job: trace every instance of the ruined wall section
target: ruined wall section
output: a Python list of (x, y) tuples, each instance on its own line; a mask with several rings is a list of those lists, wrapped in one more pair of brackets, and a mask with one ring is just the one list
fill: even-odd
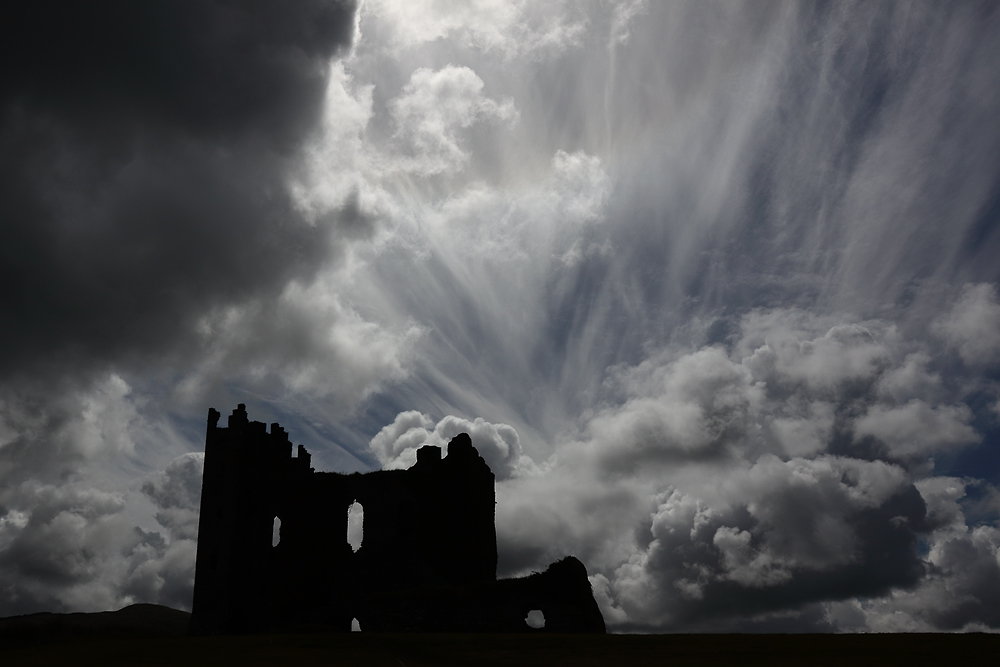
[(418, 462), (408, 470), (386, 471), (341, 477), (321, 475), (334, 484), (346, 485), (364, 508), (364, 539), (354, 564), (377, 589), (433, 585), (461, 585), (494, 581), (496, 577), (497, 551), (495, 528), (495, 479), (491, 470), (472, 445), (468, 435), (462, 433), (449, 444), (448, 456), (442, 459), (440, 447), (420, 447)]
[[(524, 620), (526, 612), (539, 608), (551, 622), (551, 631), (603, 632), (605, 627), (581, 562), (571, 558), (555, 564), (543, 574), (515, 580), (496, 581), (495, 477), (465, 433), (450, 441), (446, 458), (439, 447), (425, 446), (417, 450), (417, 463), (409, 469), (348, 474), (314, 472), (307, 450), (299, 444), (296, 457), (286, 432), (278, 425), (249, 421), (244, 404), (239, 405), (224, 428), (217, 426), (221, 415), (212, 408), (208, 416), (192, 624), (194, 634), (246, 633), (272, 630), (349, 631), (355, 617), (366, 630), (392, 631), (530, 631)], [(363, 543), (355, 554), (347, 540), (348, 509), (356, 500), (364, 507)], [(280, 542), (271, 541), (276, 517), (280, 522)]]
[[(264, 423), (249, 421), (243, 403), (230, 415), (226, 429), (218, 426), (220, 414), (212, 408), (208, 419), (192, 625), (196, 633), (257, 631), (268, 628), (314, 624), (348, 629), (369, 595), (421, 586), (454, 586), (496, 581), (495, 476), (464, 433), (453, 440), (444, 459), (440, 447), (421, 447), (416, 465), (407, 470), (381, 471), (365, 474), (315, 473), (307, 450), (299, 444), (295, 458), (286, 432), (276, 423), (268, 433)], [(364, 506), (364, 540), (356, 554), (347, 542), (348, 509), (355, 500)], [(280, 520), (280, 541), (272, 546), (272, 530), (275, 518)]]
[(227, 428), (218, 427), (220, 414), (213, 409), (209, 411), (206, 439), (206, 452), (203, 478), (192, 624), (196, 631), (227, 632), (260, 630), (266, 626), (271, 594), (267, 573), (272, 569), (271, 535), (282, 488), (298, 480), (307, 479), (312, 473), (308, 454), (300, 447), (298, 458), (292, 458), (292, 445), (285, 431), (275, 422), (268, 433), (264, 423), (248, 421), (245, 405), (240, 404), (229, 418)]
[[(456, 586), (495, 581), (497, 560), (495, 525), (495, 482), (493, 473), (473, 447), (465, 433), (449, 444), (449, 455), (442, 459), (440, 447), (422, 447), (416, 464), (408, 470), (379, 471), (363, 474), (315, 473), (280, 487), (275, 507), (281, 522), (281, 540), (272, 555), (273, 625), (298, 625), (317, 623), (348, 628), (370, 595), (428, 586)], [(357, 500), (364, 508), (363, 543), (356, 554), (347, 542), (348, 509)]]

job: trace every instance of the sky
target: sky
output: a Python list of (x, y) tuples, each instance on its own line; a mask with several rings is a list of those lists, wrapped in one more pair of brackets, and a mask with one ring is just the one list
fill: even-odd
[(996, 3), (430, 0), (342, 2), (100, 1), (4, 3), (0, 11), (0, 614), (108, 610), (143, 601), (191, 609), (206, 414), (246, 404), (251, 420), (279, 423), (311, 451), (316, 470), (350, 472), (411, 466), (416, 448), (468, 432), (497, 477), (498, 576), (525, 575), (569, 554), (583, 560), (610, 631), (622, 632), (1000, 631), (1000, 30)]

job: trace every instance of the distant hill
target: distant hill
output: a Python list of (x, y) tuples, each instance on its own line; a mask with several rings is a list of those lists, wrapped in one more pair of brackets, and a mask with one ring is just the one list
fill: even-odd
[(117, 611), (89, 613), (51, 613), (47, 612), (0, 618), (0, 636), (5, 638), (44, 635), (48, 637), (97, 633), (175, 635), (186, 635), (190, 621), (190, 613), (155, 604), (134, 604)]

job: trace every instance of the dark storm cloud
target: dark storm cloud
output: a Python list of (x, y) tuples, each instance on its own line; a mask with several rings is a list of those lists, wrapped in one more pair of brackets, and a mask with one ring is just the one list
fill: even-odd
[(46, 484), (29, 479), (4, 490), (0, 500), (9, 507), (0, 516), (0, 616), (38, 611), (104, 610), (137, 601), (157, 603), (189, 610), (194, 573), (203, 454), (191, 453), (176, 458), (163, 471), (149, 475), (141, 485), (142, 492), (156, 506), (155, 519), (164, 530), (146, 530), (130, 524), (125, 512), (128, 495), (91, 489), (72, 480), (56, 484)]
[[(886, 595), (892, 587), (913, 587), (926, 569), (916, 552), (917, 536), (928, 529), (924, 502), (915, 487), (897, 482), (886, 489), (865, 488), (872, 480), (859, 481), (859, 477), (874, 472), (851, 462), (832, 459), (809, 463), (780, 464), (776, 461), (760, 461), (747, 476), (768, 489), (747, 490), (748, 503), (725, 511), (698, 516), (697, 510), (683, 518), (684, 497), (669, 497), (654, 517), (652, 531), (655, 542), (648, 547), (643, 580), (661, 593), (649, 601), (658, 612), (667, 614), (672, 624), (698, 627), (702, 622), (748, 617), (783, 609), (794, 609), (814, 601)], [(867, 497), (860, 502), (856, 496), (875, 493), (889, 498)]]
[(142, 485), (142, 492), (156, 504), (158, 510), (155, 516), (159, 524), (167, 529), (167, 538), (154, 531), (147, 532), (135, 527), (135, 533), (140, 539), (128, 554), (127, 573), (119, 594), (133, 600), (152, 601), (177, 608), (190, 609), (195, 570), (195, 561), (203, 464), (204, 456), (200, 453), (189, 453), (173, 460), (163, 472), (151, 475)]
[[(982, 437), (970, 426), (972, 411), (962, 403), (950, 403), (940, 377), (927, 368), (930, 357), (921, 344), (901, 339), (893, 326), (879, 321), (831, 326), (801, 311), (756, 311), (744, 318), (730, 355), (718, 344), (680, 357), (650, 358), (637, 367), (616, 369), (609, 384), (627, 399), (589, 416), (580, 442), (563, 444), (541, 477), (527, 477), (499, 487), (500, 566), (517, 573), (559, 553), (578, 553), (589, 563), (620, 563), (597, 570), (593, 585), (607, 597), (602, 604), (611, 625), (644, 630), (666, 627), (706, 630), (788, 627), (829, 629), (830, 620), (814, 623), (797, 611), (847, 598), (877, 598), (917, 588), (925, 610), (934, 596), (922, 588), (940, 571), (942, 591), (960, 585), (959, 569), (949, 567), (950, 553), (967, 553), (980, 577), (992, 576), (990, 542), (997, 534), (987, 526), (971, 537), (955, 501), (965, 483), (948, 479), (949, 504), (935, 499), (938, 477), (912, 483), (933, 470), (928, 457), (977, 445)], [(918, 543), (933, 544), (932, 556), (921, 556)], [(990, 622), (970, 611), (963, 623)], [(988, 607), (988, 596), (978, 595), (977, 613)], [(944, 627), (924, 613), (925, 627)], [(992, 503), (988, 487), (979, 505)]]
[(296, 212), (285, 185), (290, 162), (320, 116), (330, 58), (351, 44), (354, 3), (334, 2), (92, 2), (5, 3), (0, 14), (0, 227), (0, 325), (2, 332), (0, 368), (3, 372), (116, 360), (166, 347), (189, 330), (196, 319), (211, 307), (277, 291), (293, 276), (309, 276), (331, 252), (328, 229), (305, 223)]
[(30, 508), (30, 512), (9, 508), (0, 519), (0, 595), (0, 614), (28, 613), (48, 608), (62, 610), (80, 604), (92, 608), (113, 603), (114, 596), (99, 573), (118, 556), (124, 542), (127, 550), (129, 539), (121, 539), (126, 532), (114, 520), (124, 508), (124, 498), (119, 494), (67, 485), (48, 485), (26, 480), (14, 488), (5, 488), (3, 502)]
[(197, 539), (198, 514), (200, 503), (203, 462), (204, 458), (202, 453), (190, 453), (177, 458), (162, 472), (154, 475), (142, 484), (142, 492), (150, 498), (159, 508), (159, 512), (155, 515), (158, 522), (169, 530), (171, 539)]
[(109, 609), (132, 600), (161, 601), (183, 607), (189, 604), (196, 527), (199, 463), (182, 459), (143, 487), (167, 536), (134, 526), (139, 517), (125, 500), (140, 501), (136, 491), (111, 493), (91, 487), (117, 469), (150, 470), (142, 456), (168, 457), (177, 440), (140, 415), (130, 384), (114, 371), (155, 374), (160, 359), (183, 360), (171, 372), (191, 373), (191, 360), (213, 354), (211, 335), (195, 329), (213, 326), (219, 311), (248, 304), (266, 310), (292, 279), (308, 279), (339, 250), (336, 214), (315, 225), (300, 214), (289, 191), (289, 179), (322, 115), (331, 60), (351, 47), (356, 5), (351, 1), (181, 1), (13, 2), (0, 5), (0, 587), (0, 614), (48, 609)]

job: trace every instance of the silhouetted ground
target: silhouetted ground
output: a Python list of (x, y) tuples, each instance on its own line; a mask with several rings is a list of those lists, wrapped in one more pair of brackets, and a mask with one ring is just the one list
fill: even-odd
[(135, 605), (120, 611), (97, 614), (44, 614), (0, 619), (0, 664), (6, 665), (241, 665), (364, 665), (400, 667), (470, 665), (477, 667), (505, 666), (604, 665), (629, 666), (742, 665), (928, 665), (973, 660), (990, 665), (1000, 653), (1000, 636), (982, 634), (784, 635), (641, 635), (399, 634), (359, 633), (332, 635), (265, 635), (230, 637), (191, 637), (184, 635), (189, 614), (153, 605)]

